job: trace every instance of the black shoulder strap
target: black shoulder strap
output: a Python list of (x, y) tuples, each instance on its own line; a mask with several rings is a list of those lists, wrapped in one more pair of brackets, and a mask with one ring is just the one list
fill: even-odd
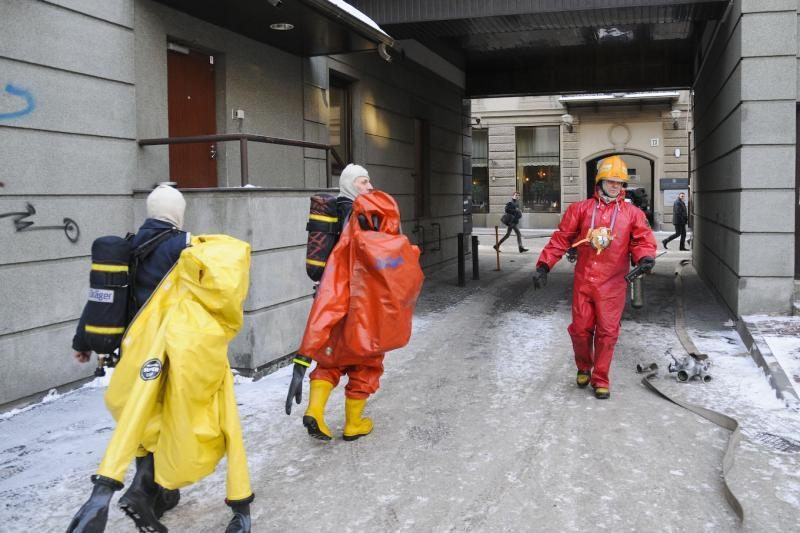
[(134, 248), (132, 252), (133, 257), (137, 262), (147, 257), (161, 243), (173, 235), (177, 234), (180, 231), (176, 228), (170, 228), (159, 233), (142, 244)]
[[(338, 233), (340, 236), (349, 221), (349, 219), (352, 213), (351, 209), (346, 216), (343, 219), (338, 227)], [(337, 239), (338, 241), (338, 236)]]
[(142, 244), (134, 248), (131, 253), (131, 258), (129, 266), (129, 273), (128, 282), (129, 286), (128, 299), (128, 322), (132, 319), (139, 307), (144, 302), (138, 302), (136, 298), (136, 277), (139, 263), (153, 252), (158, 245), (170, 237), (177, 234), (180, 230), (173, 227), (159, 233)]

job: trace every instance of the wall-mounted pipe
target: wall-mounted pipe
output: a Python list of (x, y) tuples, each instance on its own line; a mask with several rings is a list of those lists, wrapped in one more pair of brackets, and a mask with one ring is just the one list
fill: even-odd
[(435, 223), (431, 223), (431, 226), (436, 228), (437, 232), (437, 244), (436, 248), (433, 248), (429, 251), (433, 252), (442, 250), (441, 249), (441, 224), (437, 222), (433, 222)]
[(420, 249), (420, 255), (425, 255), (425, 231), (423, 226), (417, 223), (412, 230), (412, 234), (416, 235), (416, 244)]

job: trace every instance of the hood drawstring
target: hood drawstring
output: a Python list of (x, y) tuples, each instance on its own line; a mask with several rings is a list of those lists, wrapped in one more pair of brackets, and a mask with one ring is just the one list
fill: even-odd
[[(617, 215), (620, 210), (619, 202), (618, 201), (614, 207), (613, 206), (613, 211), (611, 223), (609, 229), (610, 234), (613, 230)], [(590, 226), (590, 233), (594, 229), (595, 225), (595, 220), (596, 214), (600, 206), (600, 202), (599, 199), (595, 206), (592, 215)]]

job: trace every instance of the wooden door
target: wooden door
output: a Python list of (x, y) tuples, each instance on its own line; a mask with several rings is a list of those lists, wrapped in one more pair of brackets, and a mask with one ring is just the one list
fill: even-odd
[[(193, 52), (186, 54), (168, 51), (168, 115), (169, 137), (216, 134), (215, 80), (213, 60), (209, 55)], [(179, 188), (205, 188), (217, 186), (216, 152), (216, 143), (202, 143), (198, 144), (174, 144), (169, 146), (170, 179), (177, 182)]]

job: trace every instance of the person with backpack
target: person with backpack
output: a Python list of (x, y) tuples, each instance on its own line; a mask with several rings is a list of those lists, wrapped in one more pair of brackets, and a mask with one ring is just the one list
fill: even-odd
[[(148, 245), (146, 257), (141, 257), (137, 262), (134, 277), (134, 291), (130, 296), (128, 319), (132, 318), (150, 296), (162, 279), (177, 261), (183, 249), (187, 247), (190, 241), (190, 234), (182, 230), (186, 204), (184, 197), (178, 190), (168, 185), (159, 185), (148, 196), (146, 202), (147, 218), (130, 240), (131, 255), (136, 255), (136, 251), (144, 245)], [(85, 322), (81, 321), (73, 339), (74, 358), (78, 361), (84, 363), (89, 361), (92, 351), (84, 337)]]
[[(130, 268), (135, 268), (128, 298), (126, 314), (128, 322), (146, 302), (163, 278), (172, 268), (190, 241), (190, 234), (182, 230), (186, 205), (183, 195), (176, 189), (168, 185), (159, 185), (148, 196), (146, 202), (147, 218), (130, 241)], [(180, 499), (179, 490), (167, 490), (155, 483), (154, 464), (152, 452), (136, 458), (136, 473), (130, 486), (119, 501), (129, 515), (133, 513), (156, 522), (166, 511), (175, 507)], [(81, 317), (73, 342), (74, 358), (84, 364), (90, 360), (92, 351), (86, 329), (86, 312)], [(102, 267), (93, 262), (93, 274)]]
[(344, 440), (351, 441), (370, 434), (373, 427), (371, 419), (361, 417), (368, 398), (378, 390), (385, 352), (405, 345), (410, 337), (411, 317), (423, 278), (419, 262), (419, 249), (400, 233), (400, 217), (396, 202), (386, 193), (373, 191), (366, 168), (351, 164), (345, 168), (340, 178), (340, 194), (337, 201), (342, 228), (339, 239), (327, 262), (309, 317), (301, 345), (294, 360), (293, 374), (286, 400), (285, 413), (291, 414), (292, 402), (301, 403), (303, 378), (313, 359), (317, 364), (310, 376), (309, 404), (302, 421), (311, 437), (331, 441), (332, 433), (324, 419), (324, 410), (330, 394), (343, 375), (349, 376), (345, 390), (345, 413)]
[(522, 214), (519, 204), (519, 192), (515, 191), (512, 196), (512, 199), (505, 205), (505, 212), (500, 221), (507, 226), (507, 231), (504, 237), (493, 247), (496, 251), (500, 252), (500, 247), (505, 240), (509, 238), (513, 229), (516, 234), (520, 254), (529, 250), (523, 247), (521, 233), (518, 227)]
[(194, 237), (130, 324), (122, 342), (122, 356), (113, 374), (105, 395), (105, 404), (117, 423), (99, 466), (91, 479), (94, 486), (91, 495), (69, 524), (67, 533), (99, 533), (105, 530), (110, 502), (115, 491), (121, 490), (131, 460), (138, 455), (136, 475), (129, 490), (120, 498), (119, 505), (142, 532), (165, 533), (169, 529), (158, 520), (155, 508), (161, 486), (174, 492), (211, 474), (225, 457), (227, 466), (225, 503), (233, 512), (225, 533), (251, 533), (250, 504), (254, 501), (228, 353), (229, 345), (241, 328), (244, 320), (244, 301), (248, 293), (251, 248), (248, 243), (226, 235), (200, 235)]

